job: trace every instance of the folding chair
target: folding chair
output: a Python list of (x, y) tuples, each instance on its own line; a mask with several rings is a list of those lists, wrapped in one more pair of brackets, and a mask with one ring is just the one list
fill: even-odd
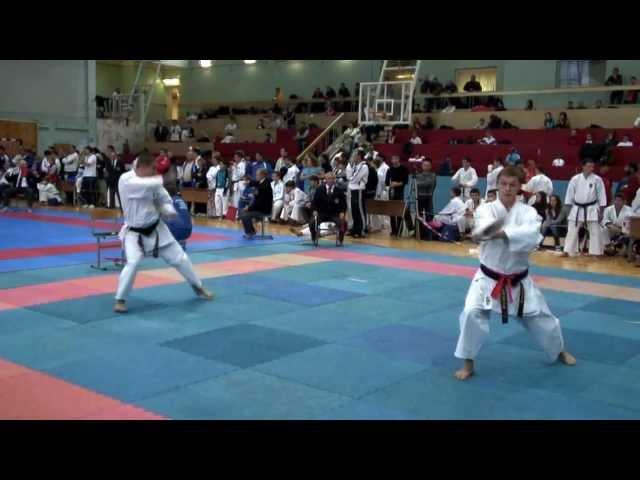
[(271, 218), (271, 211), (270, 213), (262, 215), (260, 218), (261, 229), (261, 233), (258, 235), (256, 235), (252, 238), (259, 240), (273, 240), (273, 236), (271, 235), (266, 235), (265, 232), (265, 224), (268, 219)]
[[(90, 210), (92, 236), (96, 239), (97, 245), (97, 260), (96, 265), (92, 264), (91, 268), (102, 270), (108, 270), (103, 265), (102, 250), (107, 249), (114, 248), (114, 244), (104, 243), (108, 240), (113, 240), (118, 238), (119, 232), (123, 222), (122, 213), (119, 211), (96, 209)], [(105, 257), (104, 260), (114, 262), (115, 266), (123, 266), (126, 262), (123, 249), (120, 244), (121, 250), (121, 257)]]

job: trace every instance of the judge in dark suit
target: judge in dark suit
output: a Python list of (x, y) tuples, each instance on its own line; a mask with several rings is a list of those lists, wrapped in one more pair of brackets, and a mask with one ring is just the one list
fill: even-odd
[(312, 240), (315, 240), (318, 233), (316, 229), (322, 222), (331, 222), (335, 223), (338, 229), (339, 242), (342, 244), (347, 227), (346, 220), (347, 203), (345, 194), (343, 189), (337, 188), (335, 184), (335, 175), (332, 171), (325, 175), (325, 184), (316, 188), (311, 204), (313, 214), (317, 221), (313, 220), (309, 222), (309, 226)]
[(266, 169), (260, 169), (257, 173), (257, 181), (253, 181), (249, 182), (248, 187), (254, 187), (256, 190), (256, 194), (252, 203), (241, 212), (239, 217), (243, 224), (245, 233), (244, 238), (251, 239), (257, 234), (253, 224), (253, 218), (260, 218), (266, 216), (270, 218), (273, 204), (273, 195), (271, 185), (268, 179), (268, 173)]
[(107, 195), (107, 208), (116, 208), (120, 201), (116, 202), (118, 184), (120, 177), (125, 171), (125, 166), (124, 161), (120, 159), (114, 147), (110, 145), (107, 148), (107, 154), (108, 158), (106, 164), (106, 173)]

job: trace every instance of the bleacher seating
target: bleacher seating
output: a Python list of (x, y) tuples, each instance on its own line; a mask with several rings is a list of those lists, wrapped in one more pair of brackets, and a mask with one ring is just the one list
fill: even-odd
[[(419, 134), (423, 141), (423, 145), (413, 145), (413, 156), (429, 156), (433, 161), (435, 170), (439, 168), (446, 156), (451, 157), (454, 168), (460, 166), (463, 155), (470, 158), (479, 175), (484, 176), (487, 166), (497, 157), (505, 157), (515, 146), (524, 162), (532, 159), (542, 166), (553, 179), (566, 180), (580, 170), (579, 151), (588, 133), (592, 134), (595, 143), (603, 142), (609, 132), (615, 131), (608, 129), (590, 129), (578, 130), (575, 139), (570, 142), (570, 130), (509, 130), (493, 130), (492, 133), (498, 142), (508, 141), (512, 143), (495, 145), (465, 144), (448, 144), (451, 139), (465, 140), (470, 137), (475, 142), (484, 135), (484, 130), (435, 130), (423, 131)], [(628, 134), (634, 143), (634, 147), (614, 148), (614, 162), (611, 168), (611, 175), (614, 180), (622, 178), (624, 166), (631, 161), (640, 161), (640, 129), (615, 129), (617, 139)], [(403, 147), (410, 137), (410, 130), (403, 129), (396, 132), (396, 143), (391, 145), (385, 144), (376, 144), (374, 148), (386, 156), (399, 155), (402, 160), (407, 160), (409, 156), (403, 153)], [(559, 157), (565, 160), (565, 167), (551, 167), (552, 160)]]

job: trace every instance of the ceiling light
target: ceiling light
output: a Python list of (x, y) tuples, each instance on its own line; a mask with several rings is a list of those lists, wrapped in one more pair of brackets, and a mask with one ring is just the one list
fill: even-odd
[(199, 60), (199, 63), (202, 68), (210, 68), (212, 65), (212, 61), (210, 60)]
[(178, 78), (166, 78), (162, 80), (163, 84), (168, 87), (180, 86), (180, 79)]
[(244, 63), (248, 65), (251, 65), (256, 63), (256, 60), (244, 60)]

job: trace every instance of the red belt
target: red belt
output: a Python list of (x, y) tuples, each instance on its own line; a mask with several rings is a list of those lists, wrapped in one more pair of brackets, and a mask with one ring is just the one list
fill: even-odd
[[(501, 305), (502, 323), (508, 323), (508, 303), (513, 303), (512, 292), (512, 288), (518, 285), (522, 280), (528, 276), (528, 270), (514, 274), (506, 275), (492, 270), (482, 264), (480, 266), (482, 272), (487, 276), (497, 282), (490, 295), (494, 299), (500, 298)], [(524, 292), (524, 288), (520, 288), (518, 311), (517, 314), (521, 319), (523, 317), (524, 303), (525, 297)]]

